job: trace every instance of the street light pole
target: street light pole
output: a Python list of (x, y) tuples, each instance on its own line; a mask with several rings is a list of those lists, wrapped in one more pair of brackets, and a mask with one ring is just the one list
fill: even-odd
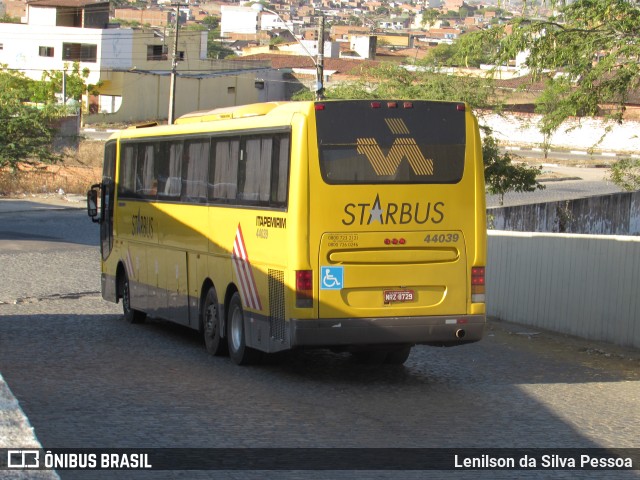
[(179, 8), (180, 6), (179, 2), (176, 6), (176, 15), (175, 34), (172, 55), (172, 65), (170, 81), (169, 103), (168, 122), (169, 126), (174, 123), (175, 115), (175, 95), (176, 91), (177, 69), (178, 43), (179, 19), (180, 12)]
[(324, 95), (324, 29), (325, 17), (321, 12), (319, 19), (318, 44), (316, 68), (316, 78), (317, 82), (316, 89), (316, 100), (318, 101), (323, 99)]

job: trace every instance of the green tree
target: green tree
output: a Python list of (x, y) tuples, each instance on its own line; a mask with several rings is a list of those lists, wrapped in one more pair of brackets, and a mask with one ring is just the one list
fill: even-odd
[(219, 28), (220, 20), (220, 18), (216, 16), (209, 15), (205, 17), (204, 17), (202, 21), (202, 23), (207, 29), (211, 30), (215, 30)]
[(431, 8), (422, 11), (422, 17), (421, 24), (423, 28), (431, 28), (435, 23), (437, 21), (440, 14), (439, 10)]
[(327, 98), (354, 98), (365, 99), (370, 98), (383, 99), (387, 98), (410, 99), (423, 99), (449, 101), (461, 101), (466, 102), (474, 109), (496, 108), (494, 83), (490, 80), (476, 77), (452, 76), (437, 73), (432, 69), (424, 67), (411, 71), (401, 66), (386, 62), (378, 66), (363, 70), (359, 75), (359, 80), (351, 83), (342, 83), (328, 90), (326, 94)]
[(61, 156), (53, 152), (51, 148), (52, 139), (56, 131), (52, 123), (61, 113), (62, 107), (54, 104), (36, 105), (26, 103), (35, 91), (34, 81), (27, 78), (21, 73), (10, 71), (4, 66), (0, 72), (0, 168), (8, 167), (15, 169), (19, 163), (26, 163), (41, 162), (52, 163), (61, 160)]
[(553, 134), (560, 126), (570, 113), (566, 111), (567, 105), (565, 101), (567, 96), (571, 94), (572, 86), (571, 82), (564, 76), (560, 76), (556, 78), (551, 77), (547, 79), (545, 88), (535, 101), (535, 112), (542, 115), (541, 119), (538, 124), (538, 129), (543, 135), (543, 141), (541, 146), (544, 153), (544, 158), (548, 158), (548, 153), (552, 145), (550, 141)]
[(572, 87), (559, 101), (556, 108), (547, 112), (546, 116), (554, 115), (558, 118), (574, 115), (593, 116), (598, 114), (603, 105), (611, 106), (606, 116), (619, 122), (623, 119), (626, 104), (630, 93), (640, 88), (640, 2), (626, 0), (577, 0), (573, 2), (553, 2), (558, 14), (545, 20), (536, 20), (520, 17), (509, 23), (513, 33), (508, 34), (505, 25), (493, 27), (481, 33), (474, 48), (482, 48), (493, 53), (494, 64), (504, 65), (522, 52), (529, 52), (525, 63), (531, 71), (535, 80), (547, 75), (549, 71), (562, 71)]
[(100, 83), (95, 85), (85, 83), (90, 74), (88, 67), (81, 70), (79, 62), (75, 62), (70, 66), (65, 63), (65, 71), (44, 71), (42, 75), (42, 81), (37, 83), (33, 99), (35, 102), (50, 104), (57, 103), (57, 94), (62, 94), (63, 88), (63, 76), (66, 77), (66, 97), (80, 102), (84, 93), (97, 94)]
[(623, 158), (613, 163), (610, 169), (609, 177), (612, 182), (621, 188), (626, 191), (635, 191), (640, 189), (640, 159)]
[(512, 191), (518, 193), (535, 191), (537, 189), (544, 189), (545, 186), (536, 181), (536, 177), (541, 173), (542, 167), (534, 167), (523, 164), (518, 164), (513, 162), (513, 156), (508, 152), (502, 153), (494, 137), (492, 136), (490, 131), (486, 131), (482, 147), (484, 166), (485, 164), (485, 180), (487, 187), (488, 193), (499, 195), (499, 201), (500, 205), (504, 205), (504, 198), (505, 194)]
[(428, 65), (445, 66), (480, 67), (481, 64), (490, 62), (490, 56), (481, 48), (474, 48), (478, 43), (476, 39), (478, 32), (463, 34), (454, 44), (440, 44), (434, 48), (430, 49), (426, 57), (422, 62)]

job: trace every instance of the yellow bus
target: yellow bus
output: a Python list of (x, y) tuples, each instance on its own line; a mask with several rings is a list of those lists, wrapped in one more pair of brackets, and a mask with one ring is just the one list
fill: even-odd
[(147, 316), (173, 321), (200, 331), (209, 353), (229, 356), (237, 364), (255, 363), (262, 354), (303, 347), (329, 348), (386, 363), (404, 364), (414, 344), (452, 346), (481, 340), (485, 324), (484, 279), (486, 252), (485, 195), (480, 137), (476, 119), (464, 103), (421, 101), (355, 101), (275, 102), (219, 109), (185, 115), (172, 125), (131, 128), (116, 133), (106, 142), (103, 180), (88, 192), (89, 215), (100, 224), (103, 299), (122, 303), (126, 320), (139, 323)]

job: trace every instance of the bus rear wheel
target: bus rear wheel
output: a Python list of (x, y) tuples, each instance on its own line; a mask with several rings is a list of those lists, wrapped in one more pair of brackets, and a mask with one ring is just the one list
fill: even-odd
[(127, 274), (125, 272), (121, 278), (120, 295), (122, 299), (123, 309), (123, 314), (126, 321), (133, 324), (145, 322), (146, 315), (144, 312), (131, 308), (131, 292), (129, 279)]
[(201, 313), (202, 325), (205, 344), (207, 351), (211, 354), (217, 356), (228, 355), (228, 349), (227, 344), (221, 335), (221, 324), (219, 314), (218, 301), (216, 292), (214, 288), (210, 286), (203, 301)]
[(236, 291), (231, 298), (229, 303), (227, 323), (227, 335), (229, 354), (233, 362), (239, 365), (246, 365), (256, 363), (261, 356), (259, 352), (251, 348), (246, 345), (246, 338), (244, 326), (244, 315), (240, 295)]
[(389, 351), (387, 354), (385, 361), (386, 364), (395, 365), (403, 365), (409, 357), (411, 351), (412, 345), (408, 345)]

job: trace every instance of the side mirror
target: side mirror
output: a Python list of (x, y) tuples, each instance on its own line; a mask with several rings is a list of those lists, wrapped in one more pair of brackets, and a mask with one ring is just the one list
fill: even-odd
[(87, 193), (87, 209), (88, 215), (94, 223), (99, 223), (100, 221), (98, 217), (98, 189), (100, 188), (100, 184), (91, 185), (91, 189)]

